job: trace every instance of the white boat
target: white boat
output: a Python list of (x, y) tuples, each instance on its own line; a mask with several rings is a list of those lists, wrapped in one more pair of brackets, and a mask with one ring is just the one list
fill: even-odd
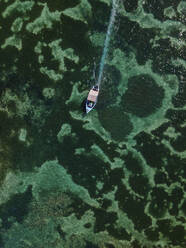
[(99, 93), (99, 87), (100, 86), (97, 85), (93, 86), (91, 90), (89, 92), (86, 102), (86, 113), (90, 112), (95, 106), (96, 105)]

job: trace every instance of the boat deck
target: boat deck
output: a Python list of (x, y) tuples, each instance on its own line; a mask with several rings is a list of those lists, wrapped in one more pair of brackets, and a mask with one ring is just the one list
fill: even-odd
[(95, 90), (91, 89), (88, 95), (87, 100), (90, 101), (96, 102), (97, 97), (99, 92)]

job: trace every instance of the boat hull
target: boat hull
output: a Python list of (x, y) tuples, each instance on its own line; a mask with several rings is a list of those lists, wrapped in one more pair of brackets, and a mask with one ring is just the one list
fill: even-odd
[(91, 108), (90, 106), (89, 108), (88, 104), (88, 101), (86, 101), (86, 113), (90, 112), (95, 106), (96, 105), (96, 101)]
[(94, 85), (96, 86), (93, 86), (91, 90), (89, 92), (86, 102), (86, 113), (90, 112), (95, 106), (97, 102), (99, 92), (99, 88), (98, 85)]

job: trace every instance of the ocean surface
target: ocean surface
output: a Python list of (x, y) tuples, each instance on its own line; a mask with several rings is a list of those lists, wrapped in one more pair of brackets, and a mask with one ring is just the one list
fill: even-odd
[(101, 61), (112, 8), (112, 0), (50, 0), (46, 1), (20, 0), (0, 0), (0, 248), (182, 248), (186, 247), (186, 25), (186, 1), (168, 0), (141, 0), (119, 1), (105, 58), (98, 102), (95, 109), (85, 116), (85, 100), (90, 89), (98, 80)]

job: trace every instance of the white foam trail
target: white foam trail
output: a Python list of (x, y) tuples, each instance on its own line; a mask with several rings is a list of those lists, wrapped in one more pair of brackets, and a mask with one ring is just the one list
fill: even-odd
[(117, 0), (113, 0), (112, 3), (112, 7), (109, 23), (107, 31), (106, 38), (104, 43), (104, 47), (101, 59), (99, 70), (99, 74), (97, 84), (98, 85), (100, 86), (103, 74), (104, 67), (105, 61), (108, 51), (108, 50), (110, 39), (111, 34), (113, 25), (115, 20), (116, 14), (117, 4)]

